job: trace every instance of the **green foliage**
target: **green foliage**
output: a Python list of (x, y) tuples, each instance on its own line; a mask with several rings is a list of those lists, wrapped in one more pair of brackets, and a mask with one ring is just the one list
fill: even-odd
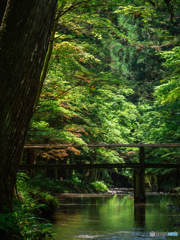
[[(39, 216), (44, 209), (48, 210), (49, 206), (53, 205), (56, 209), (58, 204), (56, 199), (47, 192), (42, 192), (37, 186), (33, 187), (28, 176), (24, 173), (18, 171), (17, 178), (17, 182), (16, 182), (18, 194), (20, 201), (14, 200), (13, 206), (14, 212), (7, 214), (1, 214), (0, 219), (4, 224), (0, 224), (2, 229), (8, 232), (13, 230), (16, 234), (17, 231), (21, 236), (22, 234), (22, 239), (28, 239), (26, 240), (37, 239), (46, 239), (52, 238), (52, 232), (54, 229), (52, 225), (49, 221), (44, 219)], [(6, 219), (6, 221), (3, 220)]]
[(47, 206), (43, 204), (40, 204), (40, 205), (30, 208), (28, 206), (24, 205), (22, 205), (22, 208), (18, 211), (13, 214), (15, 214), (17, 218), (18, 224), (21, 228), (22, 229), (21, 234), (23, 235), (24, 239), (30, 240), (33, 239), (44, 239), (48, 237), (52, 237), (52, 235), (51, 233), (53, 229), (52, 224), (47, 220), (45, 220), (36, 216), (33, 214), (34, 210), (36, 210)]
[(18, 222), (19, 224), (17, 217), (17, 213), (10, 213), (6, 214), (0, 214), (0, 230), (2, 230), (8, 233), (11, 232), (15, 233), (12, 235), (19, 237), (21, 239), (24, 239), (22, 238), (21, 238), (21, 234), (20, 234), (22, 229), (19, 225)]
[(43, 204), (41, 204), (31, 208), (26, 204), (21, 204), (21, 205), (17, 207), (19, 208), (15, 207), (16, 210), (12, 213), (4, 214), (0, 214), (0, 229), (7, 232), (8, 233), (13, 232), (13, 235), (17, 237), (20, 239), (33, 240), (38, 239), (36, 240), (42, 239), (42, 240), (48, 237), (52, 237), (51, 233), (53, 229), (52, 224), (47, 220), (38, 217), (33, 214), (34, 210), (36, 210), (47, 206)]
[(96, 182), (92, 182), (91, 184), (97, 191), (102, 192), (107, 192), (108, 190), (107, 186), (106, 185), (103, 181), (94, 181)]
[(155, 91), (156, 105), (161, 106), (162, 106), (176, 102), (177, 105), (178, 103), (178, 102), (180, 94), (180, 69), (179, 71), (180, 63), (180, 47), (176, 47), (169, 51), (165, 51), (161, 53), (162, 57), (166, 59), (166, 60), (163, 65), (166, 67), (169, 72), (169, 73), (167, 78), (162, 80), (163, 84), (156, 88)]
[(36, 179), (31, 180), (31, 185), (34, 186), (39, 186), (41, 189), (46, 190), (51, 190), (51, 192), (60, 193), (86, 193), (84, 192), (92, 193), (98, 191), (96, 192), (101, 192), (108, 191), (108, 189), (103, 181), (96, 181), (92, 183), (84, 182), (82, 182), (82, 175), (80, 174), (76, 174), (76, 176), (72, 178), (74, 179), (69, 179), (62, 181), (57, 180), (53, 179), (49, 179), (47, 178), (42, 181), (40, 176), (35, 178)]
[[(163, 66), (165, 66), (167, 70), (167, 77), (161, 81), (162, 83), (161, 85), (155, 88), (154, 96), (155, 98), (154, 106), (150, 108), (144, 115), (143, 119), (143, 123), (140, 127), (141, 132), (141, 136), (143, 136), (144, 141), (152, 143), (160, 142), (161, 143), (178, 143), (180, 139), (180, 135), (179, 122), (180, 124), (179, 116), (180, 112), (179, 111), (180, 104), (179, 99), (180, 94), (179, 89), (179, 79), (180, 75), (179, 68), (180, 55), (180, 51), (179, 47), (175, 47), (170, 51), (165, 51), (160, 54), (167, 60), (164, 62)], [(165, 148), (163, 149), (153, 150), (148, 157), (153, 162), (179, 163), (180, 149), (171, 148)], [(167, 170), (157, 170), (163, 174), (167, 173)], [(168, 172), (172, 171), (168, 168)], [(149, 171), (153, 171), (150, 168)]]
[[(111, 58), (109, 49), (112, 41), (117, 38), (126, 38), (125, 34), (117, 28), (115, 23), (116, 15), (112, 11), (110, 15), (107, 7), (102, 5), (102, 10), (91, 8), (82, 11), (80, 4), (75, 11), (69, 11), (59, 18), (52, 54), (49, 65), (49, 69), (42, 91), (39, 103), (31, 122), (27, 138), (27, 143), (59, 143), (78, 144), (99, 143), (129, 143), (135, 141), (130, 132), (136, 128), (136, 121), (138, 113), (134, 104), (126, 100), (134, 91), (125, 85), (122, 77), (111, 70)], [(61, 159), (73, 152), (76, 154), (86, 153), (90, 150), (84, 147), (79, 153), (74, 149), (67, 149), (66, 153), (59, 152), (51, 150), (50, 152), (39, 152), (38, 154), (42, 156), (50, 156), (57, 159)], [(99, 161), (103, 161), (114, 162), (123, 162), (123, 159), (119, 157), (118, 151), (102, 149), (101, 151)], [(64, 12), (72, 3), (65, 3), (59, 6)]]
[[(23, 202), (24, 203), (28, 205), (30, 203), (29, 207), (33, 210), (35, 210), (36, 209), (36, 205), (39, 206), (41, 206), (37, 203), (42, 202), (43, 202), (45, 207), (46, 205), (48, 206), (52, 205), (55, 209), (58, 208), (58, 204), (57, 199), (48, 192), (43, 192), (38, 184), (37, 185), (33, 185), (33, 180), (29, 180), (31, 179), (24, 173), (20, 172), (18, 172), (17, 176), (17, 180), (16, 184), (17, 186), (17, 190), (20, 194), (22, 196)], [(37, 207), (37, 209), (40, 209), (40, 207)], [(42, 182), (42, 179), (39, 180)], [(42, 206), (43, 208), (43, 203)]]
[[(89, 2), (59, 1), (57, 16), (58, 20), (52, 53), (48, 68), (48, 72), (43, 87), (39, 102), (30, 125), (27, 138), (27, 143), (56, 143), (79, 144), (85, 145), (89, 143), (93, 144), (132, 143), (164, 143), (179, 142), (180, 124), (179, 115), (179, 58), (180, 54), (179, 43), (179, 1), (167, 1), (163, 0), (157, 1), (112, 1), (94, 1)], [(128, 151), (138, 151), (134, 149), (118, 149), (96, 148), (97, 163), (107, 162), (112, 163), (131, 161), (137, 162), (137, 153), (129, 158)], [(93, 151), (84, 146), (82, 149), (69, 148), (62, 150), (44, 150), (36, 153), (42, 157), (58, 159), (62, 161), (72, 154), (88, 157)], [(147, 162), (178, 162), (179, 150), (159, 149), (147, 150)], [(132, 177), (132, 171), (123, 170), (122, 174)], [(109, 179), (107, 173), (105, 179)], [(150, 169), (149, 171), (157, 171)]]

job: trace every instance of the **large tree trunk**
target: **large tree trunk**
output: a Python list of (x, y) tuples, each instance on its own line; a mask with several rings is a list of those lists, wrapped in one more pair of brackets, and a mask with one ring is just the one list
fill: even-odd
[(0, 13), (0, 91), (0, 213), (3, 212), (2, 206), (6, 206), (12, 212), (12, 198), (14, 185), (16, 181), (16, 176), (24, 144), (25, 138), (32, 113), (40, 77), (47, 49), (56, 10), (57, 0), (2, 0), (2, 7)]

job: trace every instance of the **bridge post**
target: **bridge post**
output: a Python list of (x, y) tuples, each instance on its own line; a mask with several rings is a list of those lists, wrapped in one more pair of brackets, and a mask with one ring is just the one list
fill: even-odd
[[(47, 170), (47, 166), (44, 170), (44, 178), (46, 178)], [(46, 165), (48, 165), (48, 158), (46, 158)]]
[[(57, 180), (58, 178), (58, 168), (54, 169), (54, 179)], [(58, 166), (58, 161), (57, 159), (55, 164), (57, 164)]]
[[(94, 178), (95, 173), (94, 172), (94, 168), (93, 168), (89, 169), (89, 171), (88, 182), (92, 182)], [(91, 152), (90, 159), (90, 164), (94, 164), (96, 161), (96, 152), (95, 150), (92, 154)]]
[[(70, 164), (74, 164), (74, 154), (73, 152), (70, 156)], [(72, 179), (73, 179), (73, 172), (74, 170), (73, 169), (69, 169), (69, 178)]]
[[(26, 164), (33, 165), (34, 165), (35, 161), (35, 154), (34, 149), (29, 148), (28, 150), (27, 148), (27, 155)], [(28, 169), (30, 179), (31, 178), (33, 178), (35, 174), (35, 170), (33, 169)]]
[(134, 202), (145, 202), (146, 198), (145, 197), (145, 160), (144, 147), (140, 147), (139, 152), (140, 156), (140, 160), (141, 168), (136, 168), (134, 171)]

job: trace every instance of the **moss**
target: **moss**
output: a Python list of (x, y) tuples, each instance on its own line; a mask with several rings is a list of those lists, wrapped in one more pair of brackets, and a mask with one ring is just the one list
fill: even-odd
[(96, 181), (90, 184), (99, 192), (107, 192), (108, 190), (108, 189), (104, 182), (102, 181)]

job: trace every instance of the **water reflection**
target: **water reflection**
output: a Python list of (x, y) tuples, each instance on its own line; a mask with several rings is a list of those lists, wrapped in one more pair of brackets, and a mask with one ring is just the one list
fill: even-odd
[[(180, 205), (180, 200), (179, 196), (157, 195), (147, 195), (146, 204), (134, 204), (134, 200), (132, 195), (116, 195), (112, 196), (106, 195), (100, 195), (96, 194), (92, 195), (72, 194), (73, 195), (64, 194), (58, 195), (60, 206), (59, 210), (56, 214), (56, 220), (55, 224), (57, 229), (57, 234), (54, 239), (62, 239), (66, 240), (71, 239), (116, 239), (151, 239), (150, 234), (151, 231), (160, 232), (170, 231), (168, 232), (178, 231), (180, 227), (178, 224), (180, 223), (180, 210), (176, 208)], [(171, 209), (166, 205), (169, 203), (178, 206)], [(164, 239), (164, 237), (157, 237), (154, 239)], [(174, 237), (168, 237), (168, 239), (174, 239)]]
[(134, 206), (134, 223), (136, 227), (145, 228), (145, 217), (146, 203), (135, 203)]

